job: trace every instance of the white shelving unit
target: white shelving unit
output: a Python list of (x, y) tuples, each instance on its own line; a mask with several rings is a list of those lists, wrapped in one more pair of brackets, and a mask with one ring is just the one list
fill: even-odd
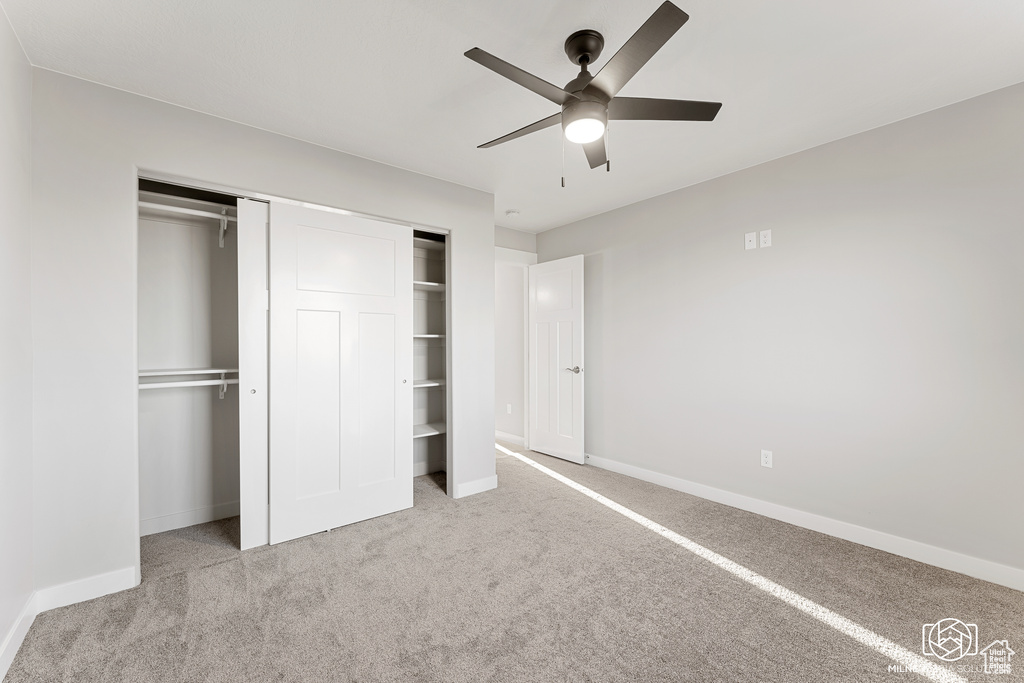
[(446, 423), (428, 423), (425, 424), (414, 425), (413, 439), (425, 437), (441, 435), (446, 433)]
[(414, 379), (414, 425), (413, 430), (414, 472), (417, 476), (447, 469), (448, 395), (448, 357), (446, 339), (448, 328), (448, 316), (446, 294), (447, 272), (447, 236), (415, 232), (413, 241)]
[(439, 252), (443, 256), (445, 249), (446, 241), (442, 239), (435, 239), (435, 237), (445, 237), (441, 235), (424, 236), (418, 230), (414, 235), (413, 244), (414, 249), (418, 249), (429, 252)]

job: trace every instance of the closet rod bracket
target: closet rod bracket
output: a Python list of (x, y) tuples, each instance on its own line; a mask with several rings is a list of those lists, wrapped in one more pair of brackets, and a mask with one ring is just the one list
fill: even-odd
[(219, 247), (222, 248), (224, 247), (225, 239), (225, 235), (227, 231), (228, 218), (227, 215), (227, 209), (222, 209), (221, 212), (220, 222), (219, 239)]
[[(222, 382), (219, 389), (219, 399), (224, 400), (228, 384), (226, 380), (226, 373), (220, 373), (220, 378)], [(223, 231), (222, 234), (223, 237)]]

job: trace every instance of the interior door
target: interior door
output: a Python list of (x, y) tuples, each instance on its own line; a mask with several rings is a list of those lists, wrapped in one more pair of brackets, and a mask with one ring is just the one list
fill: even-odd
[(529, 445), (530, 449), (582, 464), (584, 460), (584, 385), (583, 362), (584, 355), (583, 296), (584, 256), (578, 255), (571, 257), (529, 266)]
[(277, 543), (403, 509), (412, 506), (412, 228), (288, 204), (270, 204), (270, 543)]

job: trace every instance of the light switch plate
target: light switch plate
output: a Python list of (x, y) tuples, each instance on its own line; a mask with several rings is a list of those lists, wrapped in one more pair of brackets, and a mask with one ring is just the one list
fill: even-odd
[(745, 249), (748, 250), (757, 248), (757, 232), (750, 232), (745, 234)]
[(764, 248), (772, 246), (772, 231), (769, 229), (760, 231), (760, 247)]

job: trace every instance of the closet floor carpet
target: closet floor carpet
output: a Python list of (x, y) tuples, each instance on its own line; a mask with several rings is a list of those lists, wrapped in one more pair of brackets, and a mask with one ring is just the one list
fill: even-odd
[[(147, 537), (142, 542), (143, 582), (138, 588), (38, 615), (4, 682), (9, 683), (69, 681), (195, 682), (310, 681), (878, 681), (925, 680), (910, 672), (893, 672), (891, 659), (814, 619), (520, 461), (498, 453), (499, 489), (456, 501), (444, 496), (442, 479), (417, 477), (413, 509), (275, 546), (239, 553), (237, 518)], [(952, 617), (977, 626), (981, 648), (998, 638), (1024, 654), (1024, 594), (592, 467), (582, 467), (530, 452), (530, 458), (816, 602), (913, 652), (921, 653), (923, 625)], [(982, 656), (970, 656), (946, 667), (972, 680), (1022, 680), (1024, 656), (1012, 675), (982, 674)]]

